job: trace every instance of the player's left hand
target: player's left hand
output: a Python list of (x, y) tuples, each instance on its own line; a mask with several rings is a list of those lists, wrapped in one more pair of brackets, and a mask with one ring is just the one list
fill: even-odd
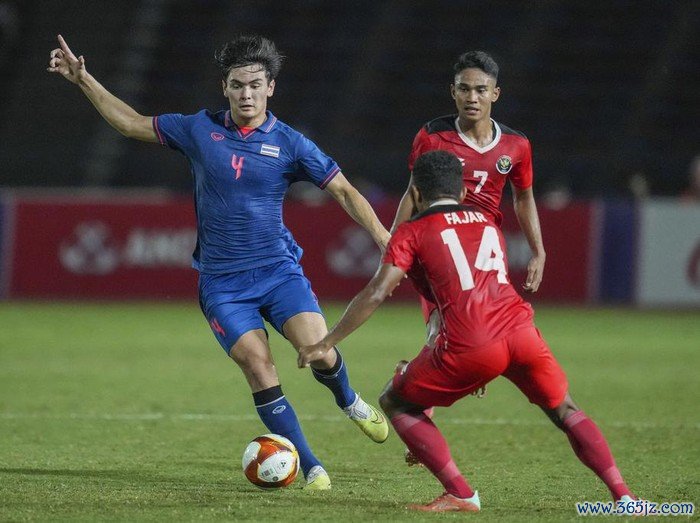
[(299, 368), (304, 368), (310, 366), (310, 363), (323, 359), (332, 347), (327, 345), (323, 341), (316, 344), (307, 346), (303, 346), (299, 349), (297, 362)]
[(83, 56), (76, 57), (69, 47), (67, 43), (61, 35), (57, 35), (57, 39), (60, 47), (51, 51), (49, 66), (47, 69), (48, 72), (61, 74), (66, 79), (75, 84), (79, 84), (86, 77), (87, 73), (85, 66), (85, 60)]
[(545, 254), (534, 256), (530, 259), (527, 268), (527, 275), (525, 283), (523, 286), (524, 290), (532, 293), (537, 292), (542, 280), (545, 262)]

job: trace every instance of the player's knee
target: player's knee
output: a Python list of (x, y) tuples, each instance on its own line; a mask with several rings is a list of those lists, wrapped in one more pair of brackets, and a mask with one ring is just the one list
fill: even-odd
[(380, 395), (378, 401), (380, 406), (386, 415), (391, 418), (395, 411), (397, 407), (396, 402), (391, 392), (391, 382), (389, 382), (384, 389)]
[(573, 401), (570, 395), (567, 393), (563, 401), (555, 407), (546, 411), (551, 420), (561, 429), (564, 427), (563, 422), (570, 416), (579, 410), (577, 406)]
[(272, 370), (274, 370), (274, 364), (269, 354), (265, 353), (238, 351), (232, 350), (230, 356), (247, 376), (250, 375), (260, 375), (269, 373)]

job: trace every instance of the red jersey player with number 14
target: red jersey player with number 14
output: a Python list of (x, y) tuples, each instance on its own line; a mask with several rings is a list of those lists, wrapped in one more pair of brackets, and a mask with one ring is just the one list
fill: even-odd
[(459, 204), (463, 194), (460, 161), (447, 151), (431, 151), (416, 159), (411, 196), (419, 213), (396, 230), (389, 243), (381, 266), (371, 281), (352, 301), (338, 323), (320, 343), (299, 349), (299, 365), (303, 367), (325, 355), (334, 346), (364, 323), (407, 274), (420, 274), (428, 286), (419, 286), (438, 307), (441, 329), (434, 347), (427, 346), (408, 364), (399, 366), (380, 397), (380, 403), (398, 434), (413, 454), (443, 485), (445, 493), (427, 505), (411, 505), (413, 509), (432, 512), (480, 510), (480, 500), (455, 465), (446, 440), (425, 411), (432, 406), (448, 406), (502, 375), (516, 385), (531, 402), (540, 407), (556, 426), (566, 434), (577, 457), (605, 483), (615, 500), (629, 503), (633, 498), (616, 465), (605, 438), (594, 422), (575, 405), (569, 393), (566, 376), (533, 323), (532, 307), (520, 297), (508, 279), (504, 239), (490, 214), (477, 207)]

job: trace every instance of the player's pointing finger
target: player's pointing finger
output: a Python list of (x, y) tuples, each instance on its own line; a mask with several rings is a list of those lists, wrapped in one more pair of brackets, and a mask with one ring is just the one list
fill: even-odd
[(74, 56), (68, 45), (63, 37), (59, 34), (57, 37), (60, 46), (62, 51), (68, 56)]

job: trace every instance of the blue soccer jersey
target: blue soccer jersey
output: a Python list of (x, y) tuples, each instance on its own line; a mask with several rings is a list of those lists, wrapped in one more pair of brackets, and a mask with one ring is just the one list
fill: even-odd
[(189, 160), (194, 180), (194, 192), (198, 234), (197, 243), (193, 256), (193, 267), (202, 273), (219, 274), (253, 269), (286, 260), (298, 261), (303, 253), (282, 221), (282, 205), (284, 196), (291, 183), (302, 180), (309, 181), (323, 189), (340, 171), (338, 165), (311, 141), (287, 125), (281, 122), (268, 110), (265, 123), (245, 135), (232, 120), (229, 111), (211, 112), (204, 110), (193, 115), (169, 114), (154, 117), (153, 124), (160, 143), (183, 153)]

